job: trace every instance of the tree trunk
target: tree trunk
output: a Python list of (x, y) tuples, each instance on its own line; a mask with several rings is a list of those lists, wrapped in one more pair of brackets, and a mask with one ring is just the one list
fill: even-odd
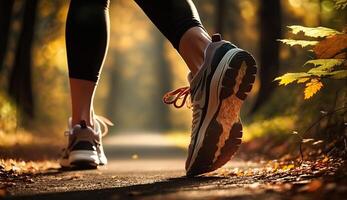
[(279, 44), (277, 41), (277, 39), (281, 38), (281, 9), (280, 0), (262, 0), (260, 3), (260, 87), (257, 99), (251, 112), (257, 111), (260, 106), (269, 99), (270, 95), (272, 94), (275, 87), (276, 83), (273, 82), (274, 78), (278, 75), (279, 67)]
[(11, 20), (12, 10), (14, 2), (14, 0), (1, 0), (0, 3), (0, 49), (0, 73), (2, 69), (3, 68), (5, 56), (7, 51), (7, 47), (9, 35), (10, 24)]
[(34, 117), (34, 101), (33, 99), (31, 71), (32, 65), (32, 47), (36, 14), (38, 2), (38, 0), (27, 0), (25, 3), (22, 27), (17, 46), (14, 63), (10, 76), (9, 83), (9, 94), (15, 101), (19, 109), (22, 111), (24, 123), (27, 117), (30, 118)]
[(223, 34), (224, 28), (224, 23), (223, 23), (226, 19), (225, 17), (226, 13), (226, 1), (224, 0), (217, 0), (216, 17), (217, 17), (216, 22), (216, 32), (222, 34)]

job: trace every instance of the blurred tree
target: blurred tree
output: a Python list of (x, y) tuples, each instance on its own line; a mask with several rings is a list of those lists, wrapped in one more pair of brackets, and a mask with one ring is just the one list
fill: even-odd
[(273, 89), (277, 86), (273, 81), (278, 74), (279, 70), (279, 42), (277, 42), (277, 39), (281, 38), (281, 5), (280, 0), (262, 0), (260, 3), (260, 67), (260, 87), (257, 99), (252, 109), (252, 113), (253, 112), (257, 111), (259, 107), (263, 105), (268, 99), (273, 92)]
[(124, 56), (118, 49), (114, 49), (108, 53), (114, 57), (115, 57), (113, 66), (112, 67), (109, 71), (110, 76), (109, 79), (109, 88), (107, 94), (107, 103), (105, 107), (105, 111), (106, 115), (111, 117), (112, 119), (117, 113), (116, 109), (117, 107), (116, 103), (118, 99), (121, 89), (121, 84), (120, 69), (121, 69), (124, 62), (123, 58)]
[[(172, 76), (173, 76), (170, 70), (170, 65), (166, 58), (165, 44), (165, 40), (163, 36), (159, 36), (155, 38), (158, 38), (156, 42), (157, 46), (158, 57), (157, 62), (157, 71), (158, 83), (160, 83), (158, 86), (158, 96), (160, 96), (156, 99), (161, 99), (164, 94), (169, 90), (170, 90), (172, 82)], [(168, 106), (163, 103), (159, 103), (156, 109), (157, 109), (158, 117), (159, 121), (155, 122), (160, 130), (167, 130), (171, 128), (170, 123), (170, 117), (169, 106)]]
[(24, 114), (23, 123), (26, 123), (26, 117), (34, 117), (34, 105), (32, 87), (31, 69), (32, 65), (32, 46), (34, 34), (36, 13), (37, 13), (38, 0), (27, 0), (25, 3), (22, 27), (17, 46), (13, 67), (10, 75), (9, 82), (9, 94), (15, 101), (18, 107)]
[(11, 19), (13, 4), (14, 6), (14, 0), (1, 0), (0, 3), (0, 49), (0, 73), (3, 67), (5, 56), (7, 50), (7, 46), (9, 37), (9, 32)]
[(224, 28), (223, 30), (225, 18), (226, 12), (226, 0), (219, 0), (217, 1), (216, 18), (217, 16), (216, 23), (216, 32), (217, 32), (221, 34), (225, 33), (224, 32)]

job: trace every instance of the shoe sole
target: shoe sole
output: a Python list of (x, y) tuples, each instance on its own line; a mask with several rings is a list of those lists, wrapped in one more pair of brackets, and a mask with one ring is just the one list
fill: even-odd
[(100, 155), (101, 154), (98, 155), (99, 159), (99, 165), (102, 166), (107, 165), (108, 161), (105, 155), (106, 154)]
[(238, 149), (241, 143), (242, 133), (242, 125), (239, 119), (239, 115), (243, 101), (247, 98), (247, 93), (251, 91), (254, 82), (257, 69), (254, 58), (246, 51), (237, 48), (230, 50), (224, 55), (217, 68), (211, 80), (208, 107), (207, 113), (201, 126), (200, 131), (206, 134), (200, 134), (190, 162), (190, 166), (187, 171), (187, 176), (194, 176), (213, 171), (219, 168), (229, 161), (230, 159)]
[(100, 164), (98, 156), (96, 152), (95, 151), (81, 150), (78, 150), (70, 152), (69, 157), (70, 166), (73, 168), (84, 169), (92, 169), (97, 168)]
[(99, 164), (96, 165), (96, 163), (93, 159), (93, 161), (81, 159), (80, 156), (76, 156), (80, 158), (76, 159), (71, 159), (73, 160), (71, 164), (69, 160), (70, 159), (61, 159), (59, 162), (60, 165), (62, 169), (65, 169), (74, 168), (77, 166), (78, 169), (78, 166), (83, 166), (80, 168), (86, 168), (88, 169), (89, 167), (93, 168), (97, 168), (97, 166), (103, 166), (107, 165), (108, 162), (106, 157), (105, 155), (101, 155), (99, 154), (98, 156), (99, 160)]

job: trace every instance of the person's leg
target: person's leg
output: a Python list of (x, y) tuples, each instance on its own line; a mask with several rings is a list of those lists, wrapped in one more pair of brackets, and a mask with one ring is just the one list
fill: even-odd
[(105, 125), (104, 121), (98, 116), (94, 116), (93, 105), (94, 94), (101, 69), (103, 65), (108, 46), (109, 36), (109, 16), (108, 12), (109, 0), (71, 0), (67, 18), (66, 31), (66, 42), (72, 106), (72, 118), (69, 122), (68, 138), (68, 142), (67, 146), (64, 150), (60, 160), (60, 166), (65, 167), (94, 168), (98, 166), (107, 164), (107, 159), (104, 153), (102, 145), (102, 136), (100, 124)]
[(186, 63), (191, 72), (194, 74), (198, 71), (202, 64), (204, 59), (204, 52), (206, 48), (211, 41), (210, 37), (204, 28), (201, 22), (195, 6), (191, 0), (164, 0), (166, 1), (158, 0), (135, 0), (136, 2), (151, 20), (170, 42), (179, 53)]
[(94, 94), (101, 69), (103, 65), (108, 45), (109, 37), (109, 16), (108, 12), (109, 0), (71, 0), (66, 27), (66, 41), (68, 64), (70, 83), (72, 107), (72, 125), (78, 124), (81, 120), (85, 120), (87, 124), (93, 126), (93, 120), (94, 116), (93, 109), (93, 102)]
[(179, 53), (186, 63), (193, 75), (195, 75), (201, 67), (204, 60), (204, 52), (207, 47), (211, 42), (211, 41), (210, 37), (205, 30), (200, 27), (192, 27), (183, 34), (180, 41), (179, 46)]
[[(212, 36), (212, 42), (204, 29), (200, 21), (192, 0), (137, 0), (137, 2), (157, 27), (166, 37), (178, 51), (185, 61), (191, 72), (189, 77), (190, 87), (185, 87), (166, 94), (163, 99), (164, 103), (173, 104), (178, 108), (183, 105), (189, 93), (191, 98), (193, 114), (192, 125), (192, 134), (186, 162), (186, 169), (188, 177), (212, 171), (224, 165), (236, 151), (241, 143), (242, 131), (242, 126), (239, 118), (241, 106), (252, 86), (255, 79), (256, 68), (254, 59), (249, 53), (222, 39), (219, 34)], [(177, 105), (178, 99), (182, 99), (182, 104)]]

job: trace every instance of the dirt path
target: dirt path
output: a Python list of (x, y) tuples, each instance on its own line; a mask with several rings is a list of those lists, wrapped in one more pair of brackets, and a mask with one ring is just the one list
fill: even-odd
[(54, 169), (33, 176), (22, 181), (13, 180), (13, 184), (7, 190), (11, 196), (6, 196), (7, 199), (124, 199), (248, 199), (346, 199), (347, 193), (346, 175), (342, 173), (340, 182), (336, 183), (336, 174), (340, 173), (335, 165), (327, 159), (317, 163), (305, 163), (299, 167), (295, 167), (292, 163), (281, 163), (276, 161), (266, 162), (245, 162), (241, 160), (235, 159), (222, 169), (207, 176), (192, 178), (184, 178), (184, 170), (185, 152), (166, 140), (163, 136), (152, 134), (129, 134), (111, 137), (106, 143), (106, 151), (110, 162), (108, 166), (97, 170), (71, 171), (62, 171)]

